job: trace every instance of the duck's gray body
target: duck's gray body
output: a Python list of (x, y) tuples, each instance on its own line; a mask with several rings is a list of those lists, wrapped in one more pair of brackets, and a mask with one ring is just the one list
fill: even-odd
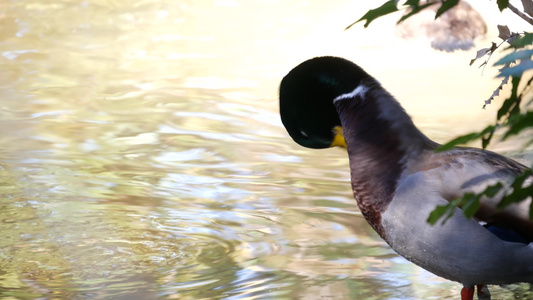
[[(412, 174), (402, 182), (388, 208), (382, 215), (382, 222), (387, 242), (396, 252), (412, 262), (437, 275), (461, 283), (465, 286), (470, 287), (479, 284), (504, 284), (520, 282), (533, 282), (533, 244), (514, 243), (503, 241), (472, 219), (466, 219), (459, 210), (444, 224), (438, 224), (430, 226), (424, 224), (432, 210), (438, 205), (444, 205), (448, 203), (432, 186), (427, 184), (424, 178), (426, 174)], [(427, 200), (418, 202), (408, 200), (413, 198)], [(413, 189), (412, 185), (418, 186)]]
[[(470, 286), (478, 284), (501, 284), (517, 282), (533, 282), (533, 243), (528, 244), (504, 241), (485, 228), (476, 220), (466, 218), (458, 207), (452, 217), (433, 226), (427, 222), (428, 216), (438, 206), (442, 206), (466, 193), (479, 193), (489, 186), (499, 182), (506, 184), (527, 169), (523, 165), (492, 152), (471, 148), (458, 148), (443, 152), (435, 152), (436, 143), (432, 142), (418, 130), (396, 100), (373, 79), (366, 79), (353, 92), (337, 96), (334, 101), (343, 126), (349, 154), (354, 194), (365, 216), (370, 223), (394, 250), (410, 261), (439, 276)], [(500, 224), (519, 230), (528, 238), (533, 237), (533, 222), (528, 220), (531, 198), (518, 204), (511, 205), (500, 213), (495, 209), (502, 197), (502, 193), (493, 198), (482, 198), (481, 209), (477, 216), (487, 222), (496, 221)]]
[[(427, 218), (437, 205), (445, 205), (449, 202), (444, 198), (446, 183), (452, 183), (462, 175), (476, 177), (477, 166), (471, 166), (467, 163), (461, 171), (455, 170), (444, 171), (439, 168), (428, 171), (421, 171), (406, 175), (401, 181), (392, 200), (381, 218), (387, 242), (398, 253), (414, 263), (439, 276), (459, 282), (466, 286), (472, 286), (478, 284), (500, 284), (520, 282), (533, 282), (533, 244), (514, 243), (503, 241), (474, 220), (465, 218), (462, 212), (458, 209), (452, 217), (444, 223), (440, 222), (432, 227), (426, 222)], [(512, 210), (527, 211), (527, 203), (514, 206)], [(468, 154), (464, 155), (463, 159), (468, 159)]]

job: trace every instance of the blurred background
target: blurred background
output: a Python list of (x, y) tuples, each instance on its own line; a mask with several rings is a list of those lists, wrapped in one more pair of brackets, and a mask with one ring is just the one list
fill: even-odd
[[(362, 24), (343, 30), (373, 6), (362, 1), (202, 0), (163, 0), (25, 1), (9, 0), (0, 2), (0, 295), (1, 299), (324, 299), (449, 299), (458, 296), (460, 285), (433, 276), (396, 255), (367, 224), (358, 211), (352, 195), (346, 153), (340, 149), (313, 150), (300, 147), (289, 138), (279, 119), (277, 92), (281, 77), (302, 61), (318, 55), (338, 55), (356, 62), (381, 82), (399, 100), (423, 132), (440, 143), (481, 128), (494, 121), (502, 97), (484, 111), (481, 106), (499, 84), (491, 64), (484, 70), (468, 64), (478, 50), (497, 40), (496, 23), (508, 24), (513, 32), (528, 24), (513, 23), (514, 17), (499, 13), (495, 1), (474, 6), (486, 20), (489, 32), (470, 51), (449, 53), (433, 50), (425, 37), (404, 40), (395, 34), (396, 15), (376, 20), (366, 30)], [(532, 151), (524, 151), (519, 137), (502, 143), (494, 143), (491, 149), (530, 164)], [(492, 288), (494, 298), (505, 298), (512, 294), (508, 289)]]

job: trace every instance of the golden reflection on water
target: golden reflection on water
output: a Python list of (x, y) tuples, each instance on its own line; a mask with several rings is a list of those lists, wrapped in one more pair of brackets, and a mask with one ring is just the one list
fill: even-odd
[(377, 236), (358, 213), (351, 194), (345, 153), (335, 150), (313, 151), (301, 148), (290, 141), (278, 118), (276, 93), (280, 78), (296, 64), (314, 55), (342, 55), (363, 65), (402, 101), (424, 131), (441, 141), (478, 128), (494, 116), (478, 109), (495, 84), (491, 74), (480, 78), (476, 68), (454, 69), (466, 64), (473, 54), (443, 54), (421, 47), (415, 56), (408, 43), (394, 38), (391, 19), (374, 28), (342, 30), (369, 7), (355, 1), (339, 0), (321, 4), (304, 1), (99, 1), (11, 1), (0, 4), (0, 62), (3, 71), (0, 77), (1, 196), (0, 201), (0, 297), (5, 298), (126, 298), (213, 299), (217, 298), (336, 299), (449, 299), (459, 287), (430, 275), (395, 255)]

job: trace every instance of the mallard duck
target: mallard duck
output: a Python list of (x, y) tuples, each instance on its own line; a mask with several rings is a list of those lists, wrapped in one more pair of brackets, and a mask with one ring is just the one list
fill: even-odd
[(281, 119), (289, 134), (296, 143), (309, 148), (324, 148), (339, 146), (346, 148), (349, 156), (353, 193), (359, 208), (366, 220), (394, 251), (408, 260), (436, 275), (463, 284), (461, 300), (473, 299), (476, 285), (479, 297), (488, 291), (484, 285), (524, 282), (533, 283), (533, 222), (528, 218), (531, 198), (500, 210), (495, 207), (503, 195), (481, 199), (480, 209), (473, 220), (466, 218), (459, 208), (446, 222), (441, 221), (431, 226), (427, 221), (429, 215), (438, 205), (444, 205), (468, 192), (481, 192), (488, 186), (498, 182), (507, 183), (528, 168), (513, 160), (490, 151), (463, 147), (441, 152), (434, 151), (439, 145), (424, 135), (414, 124), (397, 100), (381, 86), (379, 82), (354, 63), (339, 57), (318, 57), (303, 62), (288, 73), (281, 82), (279, 93)]

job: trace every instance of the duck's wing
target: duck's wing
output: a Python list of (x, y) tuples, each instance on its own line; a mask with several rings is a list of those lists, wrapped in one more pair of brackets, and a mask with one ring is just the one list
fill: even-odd
[[(449, 151), (430, 155), (426, 162), (426, 170), (427, 178), (436, 188), (443, 198), (449, 201), (459, 198), (468, 193), (481, 193), (489, 186), (502, 183), (505, 187), (493, 197), (481, 197), (480, 202), (480, 207), (475, 216), (477, 220), (505, 229), (511, 229), (517, 232), (529, 241), (533, 242), (533, 221), (529, 218), (531, 206), (531, 196), (519, 203), (512, 204), (502, 209), (497, 207), (505, 195), (509, 190), (510, 184), (516, 176), (523, 174), (528, 168), (520, 163), (493, 152), (472, 148), (459, 148)], [(525, 181), (525, 185), (533, 184), (533, 175)], [(427, 161), (434, 164), (428, 167)]]
[(430, 225), (426, 220), (430, 212), (440, 205), (445, 205), (447, 201), (433, 185), (427, 182), (428, 173), (418, 172), (406, 176), (399, 185), (393, 199), (381, 216), (381, 220), (385, 233), (385, 239), (394, 250), (412, 262), (435, 274), (448, 279), (458, 281), (467, 286), (478, 284), (500, 284), (514, 282), (533, 282), (533, 244), (529, 244), (506, 242), (487, 230), (475, 220), (466, 218), (457, 208), (455, 214), (445, 222), (441, 221), (434, 225)]

